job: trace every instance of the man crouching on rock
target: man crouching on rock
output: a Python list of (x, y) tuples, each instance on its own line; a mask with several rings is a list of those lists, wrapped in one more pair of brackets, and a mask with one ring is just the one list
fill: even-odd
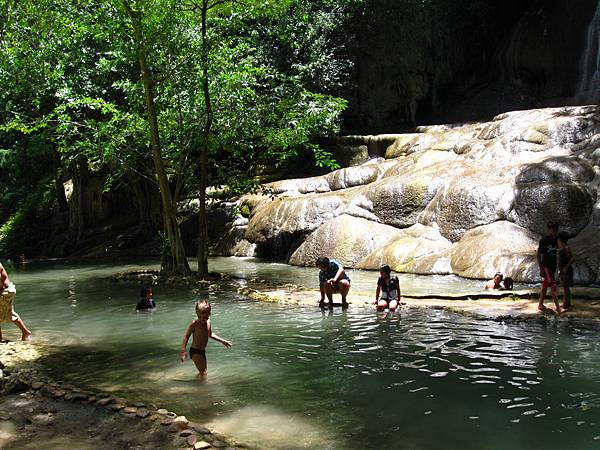
[(316, 261), (316, 265), (320, 270), (319, 275), (320, 293), (321, 295), (319, 303), (320, 307), (324, 305), (325, 295), (327, 298), (331, 309), (333, 306), (333, 293), (340, 293), (342, 298), (342, 307), (347, 308), (348, 304), (346, 298), (350, 288), (350, 277), (346, 274), (342, 265), (338, 262), (325, 257), (319, 257)]
[[(20, 317), (14, 310), (12, 303), (16, 295), (16, 288), (9, 278), (6, 270), (0, 262), (0, 322), (12, 321), (22, 332), (22, 340), (29, 340), (31, 336), (31, 332)], [(0, 340), (2, 340), (2, 334), (0, 329)]]

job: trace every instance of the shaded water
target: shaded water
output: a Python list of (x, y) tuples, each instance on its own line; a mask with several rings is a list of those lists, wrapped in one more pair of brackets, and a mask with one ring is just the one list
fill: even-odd
[[(600, 356), (596, 325), (573, 326), (568, 323), (510, 325), (473, 319), (442, 311), (407, 309), (384, 318), (365, 308), (321, 312), (318, 308), (260, 303), (221, 289), (159, 287), (154, 290), (159, 310), (149, 314), (134, 312), (139, 285), (111, 282), (106, 276), (135, 266), (69, 266), (49, 263), (8, 269), (18, 288), (16, 307), (38, 339), (61, 345), (63, 351), (42, 361), (52, 375), (80, 386), (112, 391), (130, 399), (159, 404), (259, 448), (488, 449), (567, 449), (600, 447)], [(178, 362), (181, 337), (192, 316), (195, 299), (208, 296), (213, 304), (213, 332), (235, 343), (230, 350), (213, 341), (207, 348), (209, 379), (206, 383), (197, 382), (192, 362)], [(315, 270), (245, 260), (220, 258), (211, 261), (211, 270), (242, 271), (251, 277), (316, 286)], [(416, 293), (440, 289), (473, 289), (480, 285), (453, 278), (401, 277), (404, 291)], [(354, 272), (353, 289), (369, 291), (375, 274)], [(3, 327), (7, 336), (16, 338), (19, 331), (10, 324)]]

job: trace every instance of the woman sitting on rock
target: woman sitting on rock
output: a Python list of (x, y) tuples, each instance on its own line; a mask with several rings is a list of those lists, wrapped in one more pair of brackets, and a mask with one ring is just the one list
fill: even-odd
[(382, 311), (388, 308), (392, 312), (396, 310), (401, 300), (401, 294), (399, 280), (397, 276), (391, 277), (391, 269), (389, 265), (383, 265), (380, 269), (380, 276), (377, 283), (375, 304), (377, 305), (377, 310)]

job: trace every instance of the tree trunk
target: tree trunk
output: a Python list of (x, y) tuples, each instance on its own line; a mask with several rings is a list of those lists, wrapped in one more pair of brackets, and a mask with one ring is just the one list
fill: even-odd
[(176, 215), (176, 211), (162, 158), (159, 131), (153, 91), (153, 80), (147, 65), (146, 51), (140, 22), (139, 13), (132, 10), (127, 0), (122, 1), (132, 21), (135, 42), (138, 48), (138, 55), (144, 90), (144, 94), (152, 143), (152, 156), (159, 186), (163, 207), (163, 217), (165, 230), (169, 244), (167, 251), (163, 251), (163, 255), (161, 271), (166, 274), (187, 275), (191, 272), (185, 253), (179, 226)]
[(202, 59), (203, 87), (205, 114), (205, 121), (201, 146), (200, 169), (201, 171), (199, 193), (198, 230), (198, 248), (197, 252), (198, 266), (198, 278), (203, 279), (207, 277), (208, 273), (208, 234), (206, 216), (206, 190), (208, 183), (208, 161), (209, 139), (211, 131), (213, 119), (212, 105), (209, 88), (208, 67), (208, 45), (206, 36), (207, 30), (206, 20), (208, 8), (208, 0), (203, 0), (203, 6), (201, 10), (202, 16)]

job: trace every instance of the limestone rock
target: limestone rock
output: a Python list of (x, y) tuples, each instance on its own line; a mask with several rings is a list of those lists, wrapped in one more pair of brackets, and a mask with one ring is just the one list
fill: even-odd
[(246, 239), (252, 242), (273, 247), (279, 244), (287, 237), (293, 237), (311, 232), (327, 221), (341, 214), (346, 204), (345, 198), (336, 194), (325, 194), (320, 196), (314, 195), (308, 195), (296, 198), (277, 198), (268, 204), (260, 208), (251, 218), (246, 233)]
[(337, 260), (345, 265), (354, 266), (365, 255), (384, 245), (399, 235), (401, 231), (389, 226), (354, 217), (344, 214), (327, 222), (313, 232), (291, 256), (289, 263), (295, 265), (313, 266), (317, 257), (324, 255)]
[(322, 193), (330, 191), (330, 187), (325, 177), (321, 176), (316, 177), (285, 180), (265, 184), (265, 190), (274, 194), (286, 193), (289, 195), (294, 195), (312, 193)]
[(385, 170), (386, 164), (378, 160), (374, 162), (371, 161), (363, 165), (337, 170), (325, 176), (329, 186), (332, 191), (363, 185), (370, 183), (377, 180)]
[(357, 268), (377, 270), (382, 264), (388, 264), (395, 271), (413, 273), (430, 273), (445, 274), (450, 273), (451, 269), (448, 257), (442, 258), (445, 252), (450, 249), (452, 244), (440, 234), (436, 228), (417, 224), (409, 228), (399, 231), (397, 237), (386, 245), (372, 252), (362, 259), (356, 266)]
[(244, 227), (233, 226), (231, 229), (224, 231), (215, 244), (211, 248), (211, 254), (218, 256), (236, 256), (240, 257), (253, 256), (256, 250), (256, 244), (249, 242), (245, 237), (247, 227), (243, 226)]
[[(600, 219), (595, 217), (600, 186), (600, 107), (594, 105), (507, 112), (486, 123), (418, 127), (418, 133), (374, 136), (351, 136), (338, 139), (342, 146), (367, 146), (370, 155), (386, 155), (386, 160), (374, 160), (323, 176), (270, 183), (262, 195), (244, 196), (238, 203), (249, 221), (245, 232), (242, 223), (230, 231), (228, 249), (256, 244), (256, 255), (303, 264), (326, 252), (348, 265), (375, 268), (384, 260), (397, 270), (418, 273), (453, 273), (485, 278), (498, 270), (520, 272), (514, 279), (535, 282), (539, 276), (531, 258), (533, 248), (549, 221), (556, 221), (573, 236), (573, 249), (577, 256), (574, 279), (579, 282), (598, 281), (600, 262), (593, 235), (600, 227)], [(388, 238), (377, 232), (377, 240), (371, 240), (373, 224), (389, 226), (384, 233)], [(515, 243), (512, 253), (510, 241), (486, 231), (495, 228), (511, 236)], [(363, 258), (355, 258), (359, 248), (369, 255)], [(490, 238), (504, 242), (496, 247), (490, 245)], [(476, 262), (477, 250), (482, 254), (482, 261)], [(348, 223), (364, 228), (352, 230)], [(338, 235), (341, 230), (347, 230), (342, 239)], [(396, 234), (402, 230), (409, 230), (403, 235)]]
[(512, 187), (500, 178), (482, 174), (478, 176), (472, 172), (470, 177), (463, 176), (453, 179), (440, 189), (433, 200), (419, 217), (419, 222), (428, 225), (435, 223), (439, 226), (441, 234), (452, 242), (458, 241), (467, 231), (475, 227), (487, 224), (506, 217), (513, 199), (513, 192)]
[(541, 236), (533, 232), (508, 221), (499, 221), (469, 230), (458, 243), (453, 246), (451, 253), (451, 263), (453, 272), (461, 276), (472, 278), (490, 279), (498, 271), (518, 282), (523, 281), (539, 280), (539, 268), (537, 262), (537, 247)]
[(212, 445), (205, 441), (199, 441), (192, 445), (194, 450), (198, 450), (209, 449), (211, 446)]
[(589, 222), (593, 206), (596, 199), (596, 193), (586, 186), (578, 183), (528, 183), (515, 185), (513, 208), (509, 216), (510, 219), (521, 226), (541, 234), (545, 232), (547, 223), (551, 221), (557, 221), (562, 229), (574, 236), (584, 229)]

